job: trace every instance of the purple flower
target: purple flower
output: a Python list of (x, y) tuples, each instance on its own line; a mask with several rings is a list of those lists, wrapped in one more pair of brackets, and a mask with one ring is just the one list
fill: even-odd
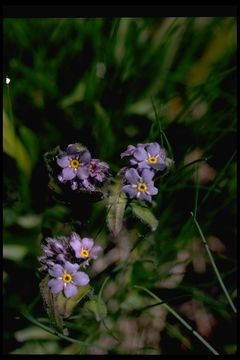
[(78, 234), (74, 233), (73, 233), (70, 238), (70, 245), (74, 251), (75, 255), (76, 258), (85, 259), (96, 259), (98, 254), (102, 249), (102, 247), (98, 245), (94, 245), (94, 240), (90, 238), (85, 238), (81, 239)]
[(42, 245), (41, 247), (42, 251), (42, 256), (38, 257), (39, 263), (40, 261), (41, 266), (40, 270), (43, 271), (48, 271), (48, 269), (57, 263), (58, 264), (63, 264), (65, 263), (67, 259), (68, 249), (68, 239), (65, 237), (59, 237), (58, 239), (48, 238), (46, 238), (46, 245)]
[(143, 144), (137, 144), (137, 147), (136, 147), (132, 145), (128, 145), (127, 150), (124, 152), (120, 154), (121, 159), (122, 158), (128, 156), (132, 156), (133, 154), (137, 149), (146, 146)]
[(92, 159), (89, 163), (87, 167), (87, 168), (89, 172), (89, 176), (95, 180), (96, 180), (99, 182), (103, 182), (106, 178), (109, 173), (109, 165), (104, 162), (102, 162), (97, 159)]
[(71, 144), (70, 144), (67, 149), (67, 155), (61, 155), (57, 157), (57, 164), (63, 169), (61, 173), (58, 177), (59, 181), (61, 182), (65, 182), (69, 180), (72, 180), (77, 177), (82, 180), (88, 178), (89, 174), (89, 172), (86, 165), (90, 162), (91, 158), (90, 152), (86, 151), (77, 151), (76, 153), (76, 149), (75, 145)]
[(154, 142), (155, 143), (150, 143), (145, 145), (145, 147), (137, 147), (135, 151), (133, 153), (133, 159), (130, 160), (131, 165), (137, 165), (139, 169), (153, 169), (157, 171), (161, 171), (165, 169), (166, 165), (166, 153), (165, 149), (162, 149), (158, 143)]
[(69, 298), (73, 296), (77, 293), (77, 289), (79, 286), (83, 286), (88, 284), (90, 280), (88, 275), (86, 273), (77, 271), (81, 265), (71, 263), (67, 261), (63, 266), (57, 264), (53, 266), (53, 267), (49, 269), (49, 275), (53, 277), (48, 283), (49, 288), (50, 286), (52, 294), (57, 294), (63, 290), (65, 297)]
[(146, 200), (150, 202), (152, 201), (151, 195), (156, 195), (158, 193), (158, 189), (154, 186), (152, 179), (154, 175), (154, 172), (150, 170), (146, 169), (144, 169), (140, 175), (136, 169), (132, 168), (125, 172), (125, 181), (127, 184), (122, 187), (122, 191), (126, 193), (131, 198), (136, 198), (140, 200)]

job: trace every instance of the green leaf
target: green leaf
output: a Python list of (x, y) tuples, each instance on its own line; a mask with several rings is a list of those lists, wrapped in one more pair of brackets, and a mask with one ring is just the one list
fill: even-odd
[(53, 326), (58, 330), (63, 333), (63, 321), (62, 317), (57, 310), (57, 308), (55, 305), (55, 299), (49, 288), (48, 283), (50, 279), (50, 275), (46, 275), (44, 279), (40, 282), (40, 291), (42, 295), (44, 302), (45, 307)]
[(71, 94), (70, 94), (66, 96), (61, 100), (59, 104), (61, 108), (65, 108), (79, 102), (83, 101), (85, 96), (86, 85), (82, 82), (79, 82), (76, 87)]
[(107, 316), (107, 308), (103, 300), (97, 296), (94, 296), (92, 299), (86, 302), (84, 307), (94, 313), (97, 321), (101, 321), (103, 319)]
[(122, 228), (124, 213), (127, 202), (127, 198), (125, 194), (124, 193), (120, 191), (122, 186), (122, 181), (121, 179), (117, 179), (115, 184), (110, 188), (110, 194), (108, 200), (107, 226), (114, 236), (117, 236)]
[(158, 225), (158, 221), (149, 208), (145, 205), (140, 203), (141, 202), (132, 201), (131, 206), (131, 207), (133, 214), (143, 222), (150, 226), (151, 230), (154, 231), (156, 230)]
[(78, 290), (77, 294), (70, 298), (66, 298), (62, 292), (57, 295), (55, 303), (56, 303), (56, 308), (59, 315), (65, 318), (69, 317), (72, 313), (77, 304), (91, 291), (91, 289), (90, 285), (86, 285), (78, 288)]
[(25, 146), (30, 156), (32, 165), (35, 165), (38, 160), (39, 154), (39, 149), (40, 147), (39, 142), (39, 138), (32, 130), (25, 126), (21, 125), (21, 126), (19, 129), (21, 138), (22, 138), (23, 143)]
[(31, 160), (29, 155), (19, 138), (16, 136), (15, 131), (13, 125), (9, 119), (7, 114), (4, 109), (3, 112), (3, 151), (8, 155), (16, 160), (18, 166), (23, 172), (26, 176), (28, 178), (29, 178), (31, 174), (32, 168)]

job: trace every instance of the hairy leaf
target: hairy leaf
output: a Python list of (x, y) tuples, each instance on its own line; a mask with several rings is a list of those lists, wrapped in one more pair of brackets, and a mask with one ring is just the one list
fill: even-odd
[(50, 275), (46, 275), (44, 279), (41, 281), (40, 286), (40, 291), (42, 295), (44, 302), (45, 307), (51, 321), (54, 327), (58, 330), (62, 332), (63, 332), (63, 322), (62, 317), (59, 313), (56, 306), (55, 305), (55, 299), (49, 288), (48, 283), (50, 279)]
[(90, 285), (85, 285), (87, 286), (82, 286), (78, 288), (78, 290), (77, 294), (70, 298), (66, 298), (62, 292), (57, 295), (56, 300), (56, 307), (58, 312), (61, 316), (65, 318), (69, 317), (72, 313), (77, 304), (91, 291), (91, 289)]
[(158, 225), (158, 221), (151, 211), (147, 206), (140, 203), (141, 202), (132, 201), (131, 206), (131, 207), (133, 214), (137, 217), (143, 222), (150, 226), (151, 230), (154, 231), (156, 230)]
[(112, 233), (116, 237), (120, 231), (122, 227), (125, 208), (126, 207), (127, 199), (126, 195), (122, 192), (120, 191), (122, 186), (122, 182), (119, 178), (110, 190), (110, 194), (108, 200), (108, 205), (107, 224), (109, 229)]

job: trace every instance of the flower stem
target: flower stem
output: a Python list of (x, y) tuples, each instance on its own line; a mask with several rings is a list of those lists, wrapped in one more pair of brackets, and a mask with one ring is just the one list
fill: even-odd
[(191, 212), (194, 222), (197, 227), (204, 245), (206, 249), (208, 255), (213, 268), (215, 272), (219, 282), (226, 297), (231, 307), (236, 314), (237, 311), (235, 305), (234, 305), (230, 296), (223, 282), (220, 274), (218, 270), (213, 257), (210, 251), (209, 247), (201, 229), (200, 226), (193, 213)]

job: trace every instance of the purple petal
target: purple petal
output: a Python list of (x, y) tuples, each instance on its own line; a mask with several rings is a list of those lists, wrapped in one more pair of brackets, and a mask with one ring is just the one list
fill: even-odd
[(130, 185), (126, 185), (124, 186), (123, 186), (121, 190), (127, 194), (128, 194), (130, 198), (136, 197), (137, 193), (137, 188), (134, 188)]
[(102, 247), (99, 245), (95, 245), (92, 249), (90, 255), (91, 258), (96, 259), (98, 255), (102, 250)]
[(89, 176), (89, 172), (87, 168), (83, 166), (80, 166), (77, 171), (77, 175), (79, 179), (80, 178), (82, 180), (87, 179)]
[(155, 195), (158, 193), (158, 189), (156, 187), (155, 188), (153, 183), (152, 183), (148, 184), (148, 187), (147, 192), (151, 195)]
[(59, 182), (64, 183), (67, 181), (63, 179), (62, 175), (58, 175), (58, 178)]
[(62, 170), (62, 174), (63, 180), (71, 180), (76, 177), (76, 173), (75, 173), (73, 168), (67, 167)]
[(56, 258), (57, 262), (63, 263), (64, 264), (66, 260), (65, 257), (65, 255), (63, 254), (59, 254), (59, 256), (58, 254)]
[(62, 156), (57, 158), (57, 163), (60, 167), (65, 168), (70, 164), (70, 160), (68, 156), (64, 155)]
[(66, 285), (64, 287), (64, 293), (67, 298), (69, 298), (73, 296), (77, 293), (77, 287), (74, 285), (70, 283), (66, 283)]
[(70, 240), (72, 243), (72, 241), (76, 242), (77, 240), (77, 242), (81, 241), (81, 239), (79, 235), (75, 232), (73, 232), (70, 236)]
[(129, 183), (133, 184), (137, 184), (139, 181), (140, 176), (139, 175), (137, 171), (138, 170), (136, 170), (132, 168), (128, 170), (127, 170), (125, 174), (125, 177)]
[(150, 202), (152, 202), (152, 199), (150, 195), (144, 192), (141, 192), (139, 196), (139, 200), (146, 200)]
[(130, 156), (134, 154), (133, 153), (136, 149), (136, 147), (132, 145), (128, 145), (127, 150), (121, 153), (120, 156), (122, 158), (126, 156)]
[(154, 172), (150, 170), (146, 169), (145, 168), (142, 172), (141, 176), (143, 180), (144, 183), (150, 183), (148, 182), (152, 181), (153, 175), (154, 177)]
[(80, 240), (75, 239), (75, 240), (70, 241), (70, 245), (74, 251), (75, 252), (75, 256), (78, 258), (80, 257), (80, 253), (82, 246)]
[(79, 286), (83, 286), (89, 283), (90, 280), (88, 275), (86, 273), (82, 272), (77, 272), (77, 273), (73, 275), (73, 282), (74, 284)]
[(85, 179), (82, 181), (82, 185), (88, 190), (93, 191), (95, 190), (95, 186), (90, 183), (87, 179)]
[(146, 150), (151, 156), (155, 156), (159, 154), (160, 152), (160, 147), (158, 143), (156, 142), (152, 143), (150, 143), (146, 146)]
[(87, 151), (83, 152), (81, 155), (80, 153), (79, 159), (80, 163), (88, 163), (91, 159), (91, 154)]
[(66, 150), (68, 155), (73, 154), (75, 154), (79, 152), (79, 150), (76, 146), (75, 144), (69, 144)]
[(62, 276), (64, 272), (64, 270), (62, 266), (58, 264), (55, 265), (48, 271), (49, 273), (52, 277), (56, 277), (57, 278)]
[(63, 281), (59, 279), (52, 279), (48, 282), (48, 286), (51, 288), (51, 292), (54, 294), (56, 294), (63, 290), (64, 284), (63, 286)]
[(138, 168), (139, 170), (146, 169), (150, 169), (151, 167), (149, 163), (144, 160), (144, 161), (138, 163)]
[(65, 271), (68, 273), (72, 274), (74, 273), (79, 269), (80, 265), (76, 264), (77, 263), (73, 264), (67, 261), (64, 266)]
[(134, 155), (134, 156), (138, 161), (142, 161), (146, 159), (147, 159), (148, 155), (147, 157), (147, 152), (145, 151), (143, 147), (138, 147), (136, 151), (135, 151), (133, 155)]
[(158, 171), (163, 171), (165, 169), (166, 165), (167, 164), (158, 162), (155, 164), (151, 164), (151, 167)]
[(71, 184), (71, 188), (73, 191), (77, 190), (78, 186), (78, 185), (76, 181), (73, 181)]
[(82, 248), (85, 249), (91, 250), (94, 244), (94, 243), (93, 239), (89, 238), (83, 238), (82, 241)]
[(130, 161), (129, 161), (131, 165), (136, 165), (139, 163), (134, 159), (130, 159)]

